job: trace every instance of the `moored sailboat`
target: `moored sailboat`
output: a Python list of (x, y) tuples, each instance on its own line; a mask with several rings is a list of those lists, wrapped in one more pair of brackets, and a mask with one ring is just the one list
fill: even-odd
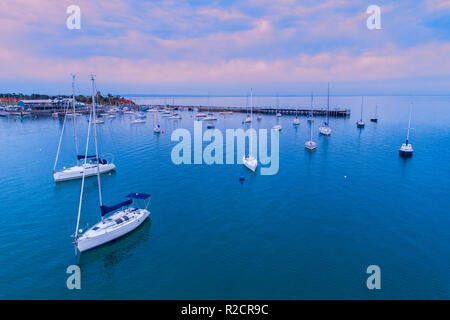
[(314, 119), (313, 114), (314, 114), (313, 109), (313, 96), (311, 93), (311, 113), (309, 116), (308, 122), (310, 123), (310, 140), (306, 141), (305, 144), (305, 148), (310, 151), (315, 150), (317, 147), (317, 143), (314, 141), (313, 132)]
[(412, 108), (412, 104), (411, 102), (410, 108), (408, 125), (406, 141), (402, 145), (399, 150), (399, 155), (403, 157), (411, 157), (413, 154), (414, 150), (412, 146), (413, 145), (409, 143), (410, 132), (411, 128), (411, 122)]
[[(249, 153), (248, 156), (244, 155), (243, 159), (243, 163), (245, 167), (254, 172), (255, 172), (256, 168), (258, 164), (257, 160), (254, 156), (253, 158), (252, 149), (252, 135), (253, 137), (252, 130), (252, 121), (250, 121), (251, 126), (250, 129), (249, 149)], [(252, 118), (253, 97), (252, 93), (252, 90), (251, 88), (250, 105), (250, 118)]]
[(330, 98), (329, 93), (329, 84), (328, 82), (328, 86), (327, 103), (327, 116), (326, 120), (323, 125), (324, 126), (319, 127), (319, 130), (320, 134), (328, 136), (331, 134), (331, 129), (329, 126), (329, 113), (330, 115), (329, 102)]
[[(150, 214), (148, 209), (150, 195), (142, 193), (131, 193), (126, 196), (128, 200), (122, 202), (112, 206), (103, 206), (98, 155), (97, 133), (95, 119), (95, 102), (93, 102), (93, 109), (92, 113), (94, 120), (94, 133), (95, 149), (97, 161), (97, 174), (98, 190), (101, 216), (101, 220), (96, 224), (84, 232), (79, 229), (80, 216), (81, 212), (83, 196), (85, 175), (83, 173), (76, 226), (74, 238), (76, 247), (80, 252), (84, 252), (112, 241), (125, 235), (134, 230), (141, 225)], [(86, 164), (88, 157), (88, 150), (91, 122), (89, 122), (84, 163)], [(139, 208), (134, 206), (135, 202), (140, 200), (144, 201), (146, 208)], [(95, 89), (95, 81), (93, 75), (91, 79)]]
[(357, 124), (357, 128), (364, 128), (365, 126), (365, 122), (363, 120), (363, 97), (361, 100), (361, 111), (360, 120), (355, 124)]
[[(94, 176), (97, 172), (97, 167), (100, 174), (111, 172), (117, 168), (113, 163), (95, 156), (87, 156), (83, 165), (78, 162), (85, 157), (78, 154), (78, 147), (76, 129), (76, 117), (73, 117), (75, 143), (75, 147), (77, 160), (77, 165), (67, 168), (64, 167), (62, 170), (56, 170), (64, 132), (66, 120), (65, 116), (60, 136), (57, 153), (53, 170), (53, 177), (55, 182), (59, 182), (77, 179), (81, 179), (83, 176), (87, 177)], [(76, 108), (75, 93), (75, 75), (73, 75), (72, 87), (73, 93), (72, 99), (73, 105), (73, 111), (75, 112)], [(91, 117), (88, 122), (91, 123)], [(89, 164), (87, 161), (89, 158)]]

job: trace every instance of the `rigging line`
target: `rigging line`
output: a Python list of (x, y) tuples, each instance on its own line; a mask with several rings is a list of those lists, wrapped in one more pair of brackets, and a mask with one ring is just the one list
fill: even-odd
[[(101, 188), (100, 172), (99, 167), (99, 161), (98, 148), (97, 135), (96, 114), (96, 104), (95, 95), (96, 97), (98, 91), (97, 90), (95, 83), (95, 79), (93, 74), (91, 74), (91, 78), (92, 82), (93, 90), (92, 100), (93, 104), (92, 103), (93, 109), (94, 133), (95, 148), (97, 164), (97, 174), (98, 188), (100, 207), (103, 207)], [(104, 222), (104, 218), (102, 214), (102, 222)]]
[(62, 128), (60, 136), (59, 141), (56, 158), (55, 161), (54, 165), (53, 172), (55, 172), (59, 156), (62, 140), (63, 135), (66, 121), (67, 115), (67, 107), (65, 107), (64, 112), (64, 119)]
[(75, 88), (75, 74), (73, 74), (72, 77), (73, 77), (72, 86), (72, 91), (73, 97), (72, 95), (73, 101), (73, 125), (74, 129), (75, 147), (77, 159), (77, 165), (78, 163), (78, 144), (76, 126), (76, 118), (77, 116), (76, 111), (76, 107)]
[(88, 149), (89, 141), (92, 116), (92, 112), (91, 110), (90, 114), (86, 144), (85, 155), (83, 169), (82, 181), (80, 195), (78, 212), (76, 228), (75, 233), (75, 241), (76, 241), (78, 234), (79, 223), (82, 204), (84, 186), (85, 178), (85, 166), (86, 168)]

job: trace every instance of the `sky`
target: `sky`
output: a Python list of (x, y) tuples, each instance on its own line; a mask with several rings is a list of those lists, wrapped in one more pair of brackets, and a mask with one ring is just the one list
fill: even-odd
[[(323, 1), (271, 0), (222, 1), (184, 0), (147, 1), (125, 0), (1, 0), (0, 25), (2, 32), (0, 44), (0, 92), (62, 94), (71, 93), (71, 74), (77, 74), (77, 91), (82, 94), (89, 94), (89, 74), (95, 74), (99, 91), (116, 94), (244, 94), (252, 87), (257, 94), (307, 94), (312, 91), (325, 94), (328, 81), (335, 94), (450, 94), (450, 0), (390, 1), (327, 0)], [(81, 11), (81, 29), (69, 30), (65, 24), (69, 16), (66, 12), (69, 5), (78, 5)], [(368, 30), (366, 22), (370, 15), (365, 11), (371, 4), (381, 7), (381, 29)]]

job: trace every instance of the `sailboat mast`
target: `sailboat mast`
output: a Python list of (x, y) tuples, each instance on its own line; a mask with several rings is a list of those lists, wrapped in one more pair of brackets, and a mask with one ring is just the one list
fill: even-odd
[(77, 165), (78, 163), (78, 146), (77, 141), (76, 122), (76, 109), (75, 90), (75, 74), (73, 74), (72, 77), (72, 89), (73, 97), (72, 95), (73, 109), (73, 117), (74, 133), (75, 145), (77, 160)]
[(310, 128), (310, 141), (314, 140), (313, 139), (313, 120), (314, 122), (313, 113), (313, 93), (311, 93), (311, 111)]
[(408, 125), (407, 136), (406, 141), (406, 145), (408, 145), (408, 144), (410, 133), (411, 118), (412, 112), (412, 103), (411, 101), (410, 108), (409, 118)]
[(330, 111), (329, 109), (330, 93), (330, 85), (328, 81), (328, 87), (327, 102), (327, 126), (329, 123), (329, 115)]
[(361, 112), (360, 119), (362, 122), (363, 110), (363, 98), (362, 96), (361, 103)]
[(66, 103), (66, 106), (64, 110), (64, 119), (63, 124), (60, 135), (57, 151), (57, 153), (54, 164), (53, 172), (55, 172), (59, 156), (62, 140), (62, 139), (64, 132), (67, 116), (67, 112), (68, 106)]
[[(78, 212), (77, 219), (75, 234), (75, 241), (76, 241), (78, 234), (80, 217), (82, 204), (84, 186), (85, 178), (85, 170), (83, 170), (82, 181), (80, 195)], [(84, 161), (84, 167), (86, 166), (87, 160), (89, 141), (90, 135), (90, 131), (92, 120), (92, 110), (91, 110), (89, 118), (88, 132), (87, 134), (86, 145)]]
[(251, 123), (250, 121), (251, 126), (250, 131), (250, 140), (249, 153), (251, 157), (252, 155), (252, 130), (252, 117), (253, 99), (252, 89), (251, 87), (250, 98), (250, 117)]
[[(100, 177), (99, 162), (98, 147), (97, 136), (96, 115), (96, 107), (95, 96), (96, 92), (95, 87), (95, 80), (94, 75), (91, 75), (91, 79), (93, 88), (92, 94), (93, 112), (94, 132), (95, 150), (96, 154), (97, 170), (97, 176), (98, 186), (99, 196), (100, 208), (102, 205), (102, 201), (101, 184)], [(103, 215), (102, 217), (102, 222), (103, 220)]]

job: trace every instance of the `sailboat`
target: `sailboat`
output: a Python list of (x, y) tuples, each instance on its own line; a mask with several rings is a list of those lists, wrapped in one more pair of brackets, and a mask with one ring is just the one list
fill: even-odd
[[(89, 159), (89, 163), (79, 164), (79, 161), (85, 157), (81, 155), (78, 155), (77, 137), (76, 130), (76, 117), (73, 117), (74, 132), (76, 152), (77, 158), (77, 165), (69, 168), (64, 168), (58, 171), (56, 169), (60, 151), (61, 147), (62, 139), (64, 132), (66, 120), (65, 116), (60, 136), (57, 153), (54, 165), (53, 172), (53, 177), (56, 182), (66, 181), (70, 180), (79, 179), (83, 177), (89, 177), (95, 175), (97, 172), (97, 167), (101, 175), (102, 174), (107, 173), (116, 169), (116, 167), (113, 163), (109, 163), (106, 159), (101, 159), (97, 157), (91, 156), (87, 156), (87, 159)], [(73, 95), (72, 100), (74, 113), (76, 109), (75, 92), (75, 75), (73, 75), (72, 87), (73, 91)], [(91, 121), (89, 118), (89, 125)]]
[(293, 122), (294, 125), (299, 125), (300, 123), (300, 119), (298, 117), (298, 105), (296, 108), (296, 114), (294, 119)]
[(376, 104), (375, 112), (374, 116), (369, 120), (372, 122), (378, 122), (377, 111), (377, 107), (378, 107)]
[(408, 125), (407, 134), (406, 140), (404, 144), (403, 143), (399, 150), (399, 155), (403, 157), (410, 157), (412, 156), (414, 151), (412, 145), (409, 143), (409, 139), (411, 127), (411, 122), (412, 108), (412, 104), (411, 102), (410, 108)]
[(365, 127), (365, 123), (362, 118), (363, 116), (363, 99), (362, 97), (361, 104), (361, 116), (359, 121), (357, 121), (357, 128), (363, 128)]
[(306, 142), (305, 143), (305, 148), (311, 151), (316, 149), (317, 148), (317, 144), (314, 140), (313, 133), (313, 126), (314, 122), (313, 111), (313, 96), (311, 93), (311, 113), (309, 117), (308, 121), (310, 124), (310, 140)]
[(155, 115), (156, 123), (154, 129), (154, 133), (155, 133), (159, 134), (161, 131), (160, 126), (158, 122), (158, 112), (156, 112)]
[[(250, 131), (249, 155), (243, 157), (243, 163), (245, 167), (254, 172), (255, 172), (258, 163), (256, 158), (252, 156), (252, 135), (253, 137), (252, 130), (252, 122), (250, 121), (251, 124)], [(250, 116), (252, 119), (252, 111), (253, 103), (252, 94), (252, 90), (251, 88), (250, 106), (251, 104), (250, 111)]]
[[(277, 121), (275, 125), (274, 124), (273, 129), (277, 131), (281, 131), (282, 127), (279, 123), (279, 119), (278, 118), (282, 116), (281, 115), (281, 113), (277, 112), (276, 116), (277, 118), (276, 118), (277, 120), (275, 121)], [(279, 99), (277, 94), (277, 111), (279, 107)]]
[(281, 117), (282, 116), (281, 112), (279, 112), (278, 108), (279, 110), (279, 97), (277, 93), (277, 111), (276, 115), (277, 117)]
[(247, 93), (246, 106), (246, 113), (247, 111), (246, 120), (245, 118), (244, 123), (251, 123), (252, 121), (252, 117), (250, 117), (250, 115), (248, 113), (248, 95)]
[(136, 119), (131, 121), (131, 124), (139, 124), (144, 123), (147, 121), (144, 119), (140, 118), (136, 118)]
[(328, 87), (327, 104), (327, 115), (326, 122), (324, 122), (323, 127), (322, 125), (319, 129), (320, 134), (322, 134), (328, 136), (331, 134), (331, 129), (329, 126), (329, 116), (330, 112), (329, 101), (330, 100), (329, 93), (329, 84), (328, 82)]
[(217, 120), (217, 118), (211, 111), (211, 109), (210, 98), (208, 94), (208, 115), (202, 120), (207, 121), (213, 121)]
[[(101, 220), (96, 224), (84, 232), (79, 229), (80, 216), (81, 212), (84, 188), (85, 174), (83, 174), (81, 188), (78, 211), (76, 227), (74, 238), (76, 247), (81, 253), (100, 246), (123, 236), (140, 226), (151, 213), (147, 210), (149, 203), (150, 195), (142, 193), (131, 193), (126, 196), (128, 200), (122, 202), (112, 206), (103, 206), (101, 185), (98, 153), (97, 134), (95, 119), (96, 118), (95, 109), (95, 99), (93, 94), (93, 109), (91, 114), (94, 120), (94, 135), (97, 170), (97, 174), (98, 190), (101, 216)], [(84, 160), (85, 165), (88, 158), (88, 150), (91, 122), (89, 122), (87, 139)], [(139, 201), (144, 201), (145, 207), (140, 209), (136, 204)], [(91, 77), (93, 88), (95, 88), (95, 80), (93, 74)]]

